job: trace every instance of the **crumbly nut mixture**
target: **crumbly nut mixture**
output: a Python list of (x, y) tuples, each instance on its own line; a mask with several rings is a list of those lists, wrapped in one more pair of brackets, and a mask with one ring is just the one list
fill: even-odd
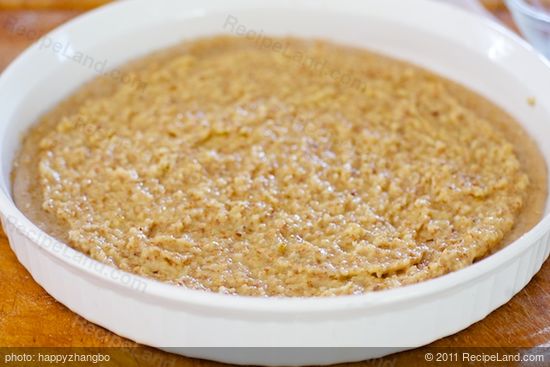
[(67, 228), (69, 245), (93, 257), (131, 272), (196, 289), (255, 296), (326, 296), (363, 293), (418, 282), (462, 268), (494, 250), (512, 229), (526, 199), (529, 181), (512, 146), (492, 123), (464, 105), (449, 91), (449, 81), (413, 66), (363, 51), (319, 41), (280, 39), (282, 49), (266, 49), (252, 39), (219, 37), (191, 42), (173, 50), (170, 57), (152, 56), (133, 72), (146, 86), (142, 90), (115, 80), (101, 81), (109, 85), (105, 95), (83, 98), (40, 139), (37, 152), (42, 209)]

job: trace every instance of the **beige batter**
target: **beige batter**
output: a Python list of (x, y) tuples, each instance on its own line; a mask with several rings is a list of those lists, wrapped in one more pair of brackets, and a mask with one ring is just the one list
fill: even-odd
[(187, 43), (136, 62), (126, 68), (134, 80), (142, 80), (144, 88), (106, 76), (93, 81), (48, 114), (25, 136), (13, 173), (15, 203), (40, 227), (91, 257), (134, 273), (192, 288), (234, 294), (262, 296), (327, 296), (362, 293), (419, 282), (466, 267), (527, 231), (541, 218), (546, 195), (546, 165), (535, 144), (511, 118), (494, 105), (462, 87), (417, 67), (361, 50), (338, 46), (327, 42), (290, 39), (270, 40), (281, 47), (264, 48), (259, 42), (242, 38), (219, 37)]

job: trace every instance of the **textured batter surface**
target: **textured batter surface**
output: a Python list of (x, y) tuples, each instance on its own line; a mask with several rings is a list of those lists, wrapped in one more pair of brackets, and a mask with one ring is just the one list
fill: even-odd
[(37, 144), (33, 155), (22, 154), (13, 174), (16, 182), (18, 167), (37, 162), (36, 196), (40, 198), (41, 208), (55, 226), (66, 230), (66, 239), (73, 247), (124, 270), (198, 289), (246, 295), (324, 296), (359, 293), (403, 285), (429, 279), (467, 266), (496, 248), (513, 229), (528, 197), (529, 179), (512, 145), (493, 123), (455, 97), (462, 89), (424, 70), (363, 51), (339, 47), (321, 41), (277, 40), (283, 47), (265, 47), (251, 39), (216, 38), (187, 44), (150, 58), (133, 68), (133, 76), (143, 84), (125, 83), (110, 77), (97, 81), (60, 108), (63, 113), (44, 121), (28, 135), (24, 145)]

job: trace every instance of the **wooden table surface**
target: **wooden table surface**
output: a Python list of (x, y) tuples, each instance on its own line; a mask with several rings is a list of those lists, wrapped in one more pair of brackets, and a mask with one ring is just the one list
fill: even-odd
[[(115, 346), (120, 347), (110, 365), (159, 366), (215, 365), (215, 363), (190, 359), (173, 355), (146, 347), (139, 347), (134, 343), (109, 332), (84, 320), (50, 297), (40, 286), (35, 283), (29, 274), (19, 263), (11, 250), (4, 234), (0, 230), (0, 347), (108, 347)], [(433, 343), (430, 347), (550, 347), (550, 263), (549, 261), (527, 287), (506, 304), (481, 321), (464, 331)], [(4, 68), (15, 56), (43, 33), (78, 14), (76, 10), (67, 10), (69, 1), (63, 2), (62, 9), (50, 9), (52, 1), (34, 1), (43, 10), (0, 10), (0, 70)], [(424, 365), (424, 353), (427, 349), (422, 349), (406, 352), (380, 360), (360, 363), (365, 366)], [(509, 18), (497, 0), (488, 0), (490, 8), (508, 22)], [(6, 4), (11, 9), (17, 8), (17, 0), (0, 0), (0, 9)], [(30, 1), (18, 1), (29, 7)], [(102, 0), (88, 2), (94, 4)]]

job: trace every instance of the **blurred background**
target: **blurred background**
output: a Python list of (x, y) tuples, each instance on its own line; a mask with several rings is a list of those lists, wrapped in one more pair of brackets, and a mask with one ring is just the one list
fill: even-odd
[[(51, 29), (85, 11), (109, 2), (111, 0), (0, 0), (0, 70), (4, 69), (11, 60), (30, 44)], [(507, 24), (513, 27), (513, 23), (503, 0), (438, 0), (469, 8), (474, 11), (481, 12), (487, 11)]]
[[(46, 9), (50, 8), (81, 9), (87, 9), (101, 5), (110, 1), (108, 0), (0, 0), (0, 5), (4, 8), (10, 8), (14, 9), (27, 8), (35, 9), (39, 8)], [(480, 0), (481, 3), (489, 9), (498, 9), (503, 7), (503, 1), (499, 0)], [(468, 3), (476, 2), (476, 0), (441, 0), (444, 1), (459, 3)]]
[[(0, 0), (0, 70), (4, 69), (11, 60), (30, 44), (51, 29), (84, 11), (107, 3), (111, 0)], [(490, 13), (508, 25), (514, 28), (514, 24), (503, 0), (437, 0), (462, 6), (474, 11)]]
[[(64, 8), (75, 9), (73, 8), (85, 9), (90, 8), (109, 2), (109, 0), (0, 0), (0, 5), (6, 8), (10, 7), (13, 8), (20, 8), (24, 7), (29, 8)], [(481, 0), (480, 2), (489, 9), (498, 8), (502, 6), (503, 1), (499, 0)], [(474, 2), (470, 0), (443, 0), (446, 1), (459, 3), (462, 2)]]
[[(7, 239), (0, 228), (0, 296), (0, 346), (42, 346), (46, 345), (63, 346), (135, 346), (135, 344), (87, 322), (59, 304), (34, 282), (9, 249)], [(546, 267), (520, 295), (482, 322), (461, 333), (437, 342), (435, 346), (451, 346), (455, 345), (470, 346), (550, 346), (549, 314), (541, 311), (547, 309), (550, 298), (550, 266)], [(23, 50), (50, 30), (85, 11), (109, 2), (108, 0), (0, 0), (0, 72)], [(514, 19), (525, 26), (528, 22), (522, 22), (522, 17), (511, 15), (505, 3), (523, 4), (529, 1), (534, 5), (550, 4), (549, 0), (433, 0), (454, 4), (495, 19), (522, 35), (526, 35), (524, 27), (517, 27)], [(544, 19), (535, 19), (533, 23), (543, 46), (550, 44), (550, 31)], [(168, 357), (161, 352), (145, 349), (147, 353), (163, 361)], [(135, 354), (130, 354), (131, 360), (136, 359)], [(189, 365), (186, 361), (181, 365)], [(155, 2), (150, 0), (153, 7)]]

